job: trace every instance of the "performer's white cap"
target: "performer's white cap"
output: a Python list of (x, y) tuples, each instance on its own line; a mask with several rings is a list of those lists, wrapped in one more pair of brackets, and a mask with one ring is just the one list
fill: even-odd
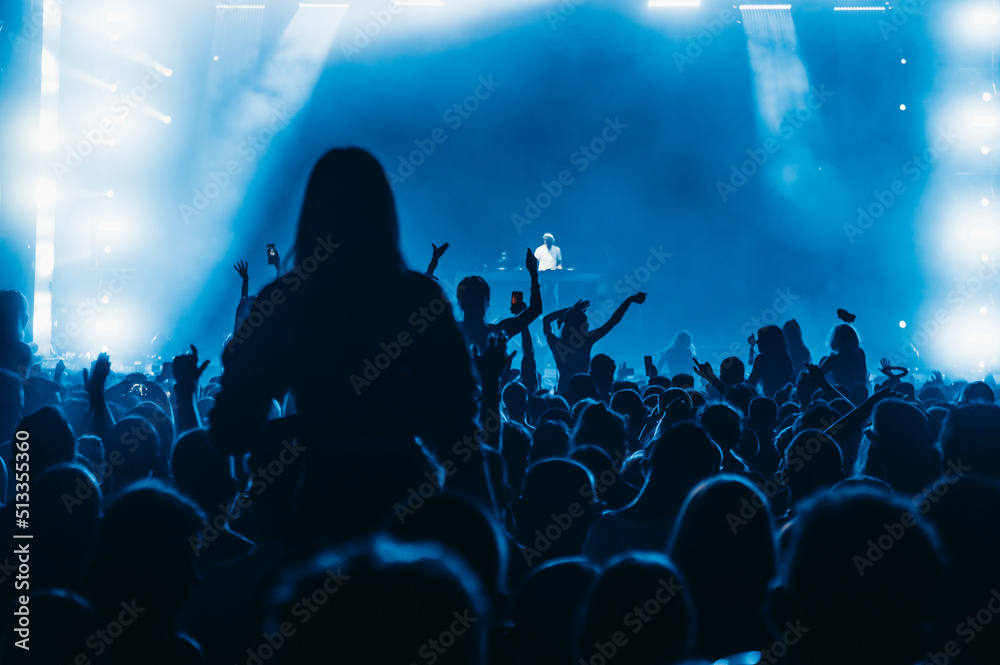
[(543, 239), (548, 238), (550, 238), (554, 240), (554, 236), (550, 233), (546, 233), (543, 235)]

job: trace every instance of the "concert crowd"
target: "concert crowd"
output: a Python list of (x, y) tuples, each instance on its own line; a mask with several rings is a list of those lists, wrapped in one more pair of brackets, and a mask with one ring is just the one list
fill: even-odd
[(628, 323), (629, 309), (656, 306), (656, 294), (632, 294), (598, 327), (591, 328), (586, 301), (555, 309), (539, 284), (539, 269), (561, 269), (563, 256), (551, 235), (523, 256), (528, 293), (499, 318), (486, 279), (468, 275), (447, 295), (434, 275), (449, 245), (435, 246), (426, 272), (409, 270), (402, 259), (394, 198), (381, 165), (363, 149), (332, 149), (315, 165), (306, 189), (296, 235), (294, 268), (250, 296), (246, 263), (235, 266), (244, 283), (230, 334), (206, 362), (193, 347), (152, 374), (115, 374), (105, 353), (87, 367), (43, 369), (24, 340), (29, 304), (17, 291), (0, 292), (0, 515), (10, 547), (0, 548), (1, 661), (62, 665), (117, 664), (644, 665), (703, 664), (872, 665), (996, 665), (1000, 658), (1000, 419), (992, 381), (951, 381), (938, 373), (916, 384), (906, 369), (866, 359), (853, 315), (832, 305), (827, 355), (814, 359), (794, 319), (755, 332), (749, 357), (702, 363), (687, 332), (677, 333), (664, 349), (635, 349), (649, 359), (639, 377), (601, 350), (601, 340)]

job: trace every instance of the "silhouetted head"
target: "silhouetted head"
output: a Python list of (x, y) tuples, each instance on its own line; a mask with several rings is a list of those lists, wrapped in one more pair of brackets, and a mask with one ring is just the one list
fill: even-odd
[(768, 428), (772, 430), (778, 425), (778, 407), (774, 400), (768, 397), (756, 397), (750, 403), (748, 415), (752, 426)]
[(605, 392), (609, 390), (614, 380), (616, 369), (615, 361), (609, 356), (605, 354), (597, 354), (591, 359), (590, 368), (590, 374), (593, 376), (598, 388)]
[(782, 331), (788, 345), (792, 347), (792, 345), (805, 347), (800, 326), (795, 319), (789, 319), (782, 327)]
[(600, 395), (594, 377), (589, 374), (579, 373), (570, 377), (566, 394), (567, 401), (571, 404), (575, 404), (584, 399), (600, 400)]
[(518, 381), (507, 383), (503, 390), (501, 400), (509, 417), (513, 420), (522, 423), (525, 419), (528, 397), (526, 387)]
[(490, 288), (487, 282), (482, 277), (474, 275), (463, 278), (458, 285), (456, 297), (464, 316), (475, 318), (484, 316), (489, 306), (490, 300)]
[(551, 248), (554, 243), (554, 236), (548, 232), (543, 235), (543, 241), (546, 247)]
[(679, 331), (674, 336), (669, 346), (670, 349), (690, 349), (692, 345), (692, 337), (690, 333), (686, 331)]
[(528, 460), (531, 443), (531, 439), (526, 428), (516, 423), (508, 421), (501, 426), (501, 455), (503, 459), (507, 477), (507, 484), (510, 488), (513, 496), (518, 496), (521, 491), (525, 474), (529, 464)]
[(598, 578), (590, 592), (584, 608), (577, 643), (578, 651), (572, 662), (596, 662), (595, 657), (602, 658), (601, 648), (607, 649), (606, 644), (618, 645), (612, 662), (623, 665), (658, 665), (679, 661), (687, 655), (693, 624), (693, 618), (683, 577), (671, 561), (661, 554), (647, 553), (631, 553), (612, 560)]
[(569, 431), (563, 423), (547, 421), (539, 423), (532, 435), (529, 459), (532, 464), (549, 458), (564, 457), (569, 453)]
[[(315, 165), (308, 181), (296, 237), (296, 261), (303, 264), (310, 257), (321, 267), (337, 265), (341, 268), (335, 272), (321, 269), (318, 274), (354, 274), (361, 270), (367, 275), (401, 271), (404, 265), (399, 249), (398, 223), (394, 197), (382, 166), (371, 154), (364, 150), (354, 147), (330, 150)], [(341, 245), (336, 248), (329, 248), (329, 242)]]
[(829, 343), (830, 348), (836, 353), (849, 352), (857, 351), (860, 347), (860, 340), (857, 332), (855, 328), (848, 324), (841, 324), (834, 327), (830, 334)]
[(196, 429), (184, 433), (178, 440), (172, 453), (171, 468), (177, 489), (184, 495), (192, 499), (206, 512), (217, 512), (220, 504), (227, 505), (235, 498), (238, 489), (231, 457), (223, 455), (209, 444), (207, 429)]
[(581, 464), (567, 459), (548, 459), (535, 464), (529, 468), (525, 481), (522, 496), (514, 502), (514, 510), (518, 542), (533, 549), (533, 554), (526, 555), (526, 562), (530, 565), (562, 556), (576, 556), (580, 553), (594, 514), (594, 479), (589, 470)]
[(745, 380), (745, 364), (738, 358), (732, 356), (724, 359), (720, 365), (719, 376), (720, 380), (727, 385), (732, 386), (741, 383)]
[(613, 458), (623, 459), (626, 452), (626, 434), (624, 420), (616, 412), (610, 411), (602, 402), (588, 406), (584, 411), (572, 435), (572, 446), (575, 447), (586, 444), (592, 444), (601, 448)]
[(599, 571), (593, 563), (583, 558), (565, 558), (538, 565), (531, 570), (510, 598), (508, 619), (514, 624), (506, 637), (510, 644), (509, 651), (517, 654), (525, 665), (542, 665), (550, 663), (570, 663), (576, 650), (575, 641), (579, 612)]
[(940, 438), (943, 463), (960, 463), (970, 468), (973, 475), (984, 475), (996, 480), (1000, 480), (1000, 405), (992, 404), (972, 403), (961, 405), (952, 410), (945, 421)]
[(110, 478), (112, 486), (119, 489), (132, 482), (149, 478), (161, 465), (159, 454), (160, 443), (156, 429), (146, 418), (130, 417), (118, 421), (104, 438), (105, 460), (114, 470)]
[(439, 543), (460, 556), (478, 576), (482, 588), (492, 597), (505, 591), (507, 560), (507, 542), (500, 526), (472, 498), (451, 492), (434, 494), (417, 510), (403, 519), (391, 518), (387, 528), (388, 533), (402, 542), (416, 543), (423, 541), (433, 541)]
[(790, 550), (780, 572), (769, 612), (776, 635), (789, 634), (789, 662), (828, 665), (848, 662), (860, 665), (911, 665), (926, 656), (927, 623), (939, 600), (945, 570), (936, 536), (912, 503), (884, 492), (861, 488), (824, 492), (805, 504), (794, 524)]
[(690, 493), (675, 524), (668, 552), (684, 576), (695, 613), (697, 654), (714, 659), (758, 648), (763, 630), (763, 608), (769, 583), (775, 574), (776, 556), (772, 518), (766, 497), (743, 478), (733, 475), (721, 475), (699, 484)]
[(679, 373), (670, 378), (672, 387), (688, 390), (694, 388), (694, 378), (691, 374), (683, 373)]
[(844, 479), (843, 458), (839, 445), (822, 431), (815, 429), (805, 429), (795, 436), (785, 453), (785, 463), (788, 476), (788, 484), (793, 500), (799, 502), (815, 492), (832, 486)]
[(761, 353), (777, 353), (787, 352), (786, 342), (781, 329), (776, 326), (771, 325), (759, 329), (757, 333), (757, 346)]
[(597, 498), (611, 509), (621, 508), (634, 493), (627, 491), (626, 482), (620, 476), (621, 462), (625, 459), (613, 460), (606, 451), (590, 443), (574, 448), (568, 458), (585, 466), (592, 473), (595, 483)]
[(979, 402), (991, 404), (996, 402), (994, 391), (989, 385), (982, 381), (978, 381), (967, 384), (962, 390), (958, 402), (960, 404), (965, 404), (973, 402)]
[(715, 404), (704, 407), (699, 414), (698, 423), (708, 431), (713, 441), (725, 450), (733, 450), (738, 446), (742, 435), (742, 424), (740, 414), (731, 407), (725, 404)]
[(59, 412), (54, 407), (45, 407), (30, 415), (24, 417), (17, 426), (17, 431), (25, 431), (30, 444), (30, 458), (32, 474), (39, 474), (45, 470), (58, 464), (67, 464), (75, 461), (76, 451), (76, 443), (69, 425)]
[(625, 418), (628, 425), (634, 435), (638, 435), (642, 428), (646, 412), (646, 408), (642, 399), (637, 392), (630, 390), (618, 390), (612, 397), (610, 401), (610, 406), (612, 411), (621, 415)]
[(294, 627), (295, 631), (274, 654), (275, 665), (322, 665), (328, 663), (406, 663), (426, 660), (433, 654), (436, 665), (485, 665), (485, 636), (490, 624), (489, 607), (477, 578), (459, 556), (434, 542), (401, 543), (380, 535), (373, 540), (354, 543), (332, 551), (325, 549), (309, 559), (286, 564), (272, 593), (262, 632), (267, 635), (281, 634), (282, 624)]
[(746, 416), (748, 412), (750, 404), (757, 394), (753, 388), (746, 384), (741, 383), (733, 385), (726, 390), (724, 397), (725, 401), (735, 407)]

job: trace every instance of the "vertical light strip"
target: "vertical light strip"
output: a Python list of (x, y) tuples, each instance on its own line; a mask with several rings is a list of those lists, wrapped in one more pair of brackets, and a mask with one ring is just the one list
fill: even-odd
[[(36, 193), (37, 203), (32, 337), (42, 355), (51, 354), (52, 312), (52, 295), (51, 288), (54, 264), (56, 186), (48, 172), (46, 159), (42, 159), (39, 168), (39, 176)], [(58, 119), (59, 69), (59, 53), (61, 33), (61, 8), (57, 0), (45, 0), (43, 6), (41, 73), (41, 92), (39, 126), (40, 149), (46, 148), (57, 134)]]

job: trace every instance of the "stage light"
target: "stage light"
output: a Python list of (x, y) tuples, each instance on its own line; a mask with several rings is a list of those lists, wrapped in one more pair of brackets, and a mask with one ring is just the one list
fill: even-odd
[(983, 101), (987, 102), (991, 101), (993, 95), (989, 92), (984, 92), (982, 96)]
[(117, 86), (116, 84), (112, 84), (109, 89), (109, 91), (113, 93), (117, 91)]
[(213, 56), (213, 61), (217, 61), (219, 60), (219, 56), (218, 55), (214, 55), (216, 56)]
[(985, 12), (983, 13), (977, 13), (974, 20), (977, 25), (998, 25), (998, 14), (991, 12)]
[(109, 254), (111, 253), (111, 246), (109, 245), (105, 245), (104, 249), (104, 253)]
[(987, 264), (990, 260), (990, 255), (987, 253), (983, 253), (981, 256), (981, 261), (983, 262), (987, 262)]
[(988, 155), (990, 152), (990, 147), (985, 145), (981, 147), (981, 153), (984, 155)]
[(970, 235), (973, 240), (994, 240), (996, 237), (996, 231), (994, 228), (982, 227), (972, 228)]
[(979, 367), (980, 369), (984, 369), (985, 367), (985, 361), (980, 361), (979, 363)]
[(43, 278), (51, 277), (54, 269), (54, 244), (50, 242), (38, 242), (36, 256), (36, 277)]
[(56, 186), (50, 179), (42, 177), (38, 181), (36, 191), (36, 197), (38, 208), (49, 208), (54, 205), (56, 197)]
[(904, 57), (900, 62), (905, 65), (906, 63), (907, 65), (907, 61)]
[(106, 16), (108, 23), (124, 24), (129, 22), (129, 16), (127, 12), (123, 11), (109, 11)]
[(973, 119), (973, 126), (978, 127), (983, 127), (990, 128), (996, 126), (996, 116), (975, 116)]
[(839, 7), (834, 7), (834, 11), (886, 11), (886, 6), (841, 6)]
[(907, 326), (907, 324), (905, 320), (901, 320), (899, 323), (899, 327), (904, 330)]
[(171, 118), (170, 116), (166, 116), (163, 118), (163, 122), (166, 124), (170, 124), (171, 122)]
[(743, 4), (738, 7), (740, 11), (757, 10), (791, 10), (791, 4), (762, 4), (758, 5), (750, 4)]
[(648, 7), (653, 8), (689, 7), (700, 7), (701, 3), (701, 0), (649, 0)]
[(968, 341), (970, 344), (983, 345), (991, 344), (993, 340), (992, 334), (988, 333), (983, 333), (970, 333), (968, 336)]
[(57, 132), (51, 127), (41, 126), (39, 129), (39, 149), (44, 152), (49, 152), (57, 148), (58, 140)]
[(989, 198), (984, 197), (981, 201), (981, 206), (983, 207), (987, 207), (991, 204)]
[(985, 315), (988, 313), (988, 309), (986, 306), (982, 306), (979, 311), (981, 315)]
[(899, 108), (901, 111), (905, 111), (906, 110), (906, 106), (905, 104), (901, 104), (899, 107)]
[(114, 197), (114, 190), (108, 189), (105, 195), (108, 199), (109, 197), (109, 199)]
[(110, 301), (110, 297), (106, 294), (101, 296), (101, 300), (100, 298), (102, 304), (108, 304)]
[(109, 145), (113, 147), (117, 144), (117, 142), (115, 138), (111, 138), (109, 142)]
[(101, 220), (99, 223), (99, 227), (100, 231), (105, 232), (117, 232), (121, 231), (121, 224), (119, 221), (111, 220)]

